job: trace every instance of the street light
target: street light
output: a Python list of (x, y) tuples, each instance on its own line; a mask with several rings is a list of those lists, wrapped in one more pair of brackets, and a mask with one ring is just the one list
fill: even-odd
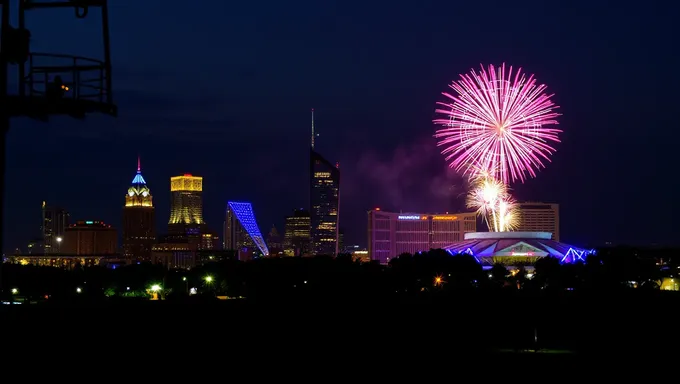
[(157, 292), (161, 290), (161, 286), (159, 284), (155, 284), (151, 286), (151, 291), (153, 292)]
[(81, 293), (82, 291), (83, 290), (79, 287), (77, 287), (76, 290), (77, 293)]
[(212, 283), (213, 279), (213, 277), (209, 275), (205, 277), (205, 281), (209, 284)]
[(11, 293), (15, 295), (18, 294), (18, 289), (16, 288), (12, 288), (11, 291)]

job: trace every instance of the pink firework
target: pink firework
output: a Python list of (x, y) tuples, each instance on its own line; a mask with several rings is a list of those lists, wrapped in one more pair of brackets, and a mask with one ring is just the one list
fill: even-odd
[(533, 75), (527, 78), (519, 68), (514, 74), (511, 66), (507, 72), (504, 63), (499, 69), (490, 64), (487, 73), (483, 66), (479, 74), (473, 71), (469, 74), (460, 75), (460, 80), (453, 82), (450, 86), (457, 94), (442, 93), (450, 100), (436, 103), (444, 108), (435, 111), (445, 116), (433, 121), (443, 127), (436, 132), (435, 137), (439, 139), (438, 146), (444, 146), (443, 152), (450, 167), (469, 175), (480, 169), (489, 170), (493, 177), (506, 183), (517, 180), (524, 182), (527, 176), (535, 177), (537, 169), (545, 167), (544, 161), (550, 161), (549, 156), (556, 151), (549, 143), (559, 141), (558, 134), (563, 131), (556, 129), (558, 113), (552, 111), (558, 107), (550, 99), (553, 95), (545, 95), (546, 85), (537, 85)]

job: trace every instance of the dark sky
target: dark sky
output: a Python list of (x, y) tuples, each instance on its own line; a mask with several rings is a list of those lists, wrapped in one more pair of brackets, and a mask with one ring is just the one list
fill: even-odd
[[(537, 76), (556, 96), (563, 135), (552, 163), (533, 180), (512, 186), (517, 199), (561, 203), (562, 239), (578, 246), (606, 241), (633, 243), (678, 243), (677, 143), (680, 136), (677, 115), (679, 99), (677, 5), (671, 2), (549, 1), (273, 1), (239, 2), (226, 1), (116, 0), (110, 9), (115, 95), (120, 117), (92, 116), (83, 121), (55, 117), (49, 124), (20, 119), (13, 120), (9, 136), (5, 226), (6, 247), (22, 246), (39, 232), (41, 200), (67, 208), (75, 219), (99, 219), (119, 225), (126, 190), (134, 175), (137, 153), (141, 154), (144, 175), (154, 196), (159, 232), (163, 232), (169, 215), (169, 177), (187, 172), (204, 176), (204, 214), (210, 226), (220, 231), (227, 200), (251, 200), (264, 233), (274, 224), (282, 230), (283, 217), (296, 207), (308, 206), (308, 154), (311, 107), (316, 109), (317, 149), (332, 161), (339, 161), (343, 179), (341, 225), (349, 242), (366, 244), (366, 211), (374, 207), (407, 211), (453, 211), (461, 207), (464, 189), (459, 178), (447, 171), (432, 134), (435, 103), (452, 79), (480, 64), (511, 64)], [(92, 11), (87, 20), (76, 20), (72, 10), (29, 14), (34, 52), (58, 52), (101, 58), (99, 12)]]

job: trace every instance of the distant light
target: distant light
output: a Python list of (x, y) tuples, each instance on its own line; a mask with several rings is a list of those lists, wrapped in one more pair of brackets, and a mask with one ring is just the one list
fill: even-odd
[(208, 276), (205, 277), (205, 280), (207, 283), (211, 283), (213, 281), (213, 277), (208, 275)]
[(192, 177), (192, 174), (188, 173), (185, 173), (184, 176), (187, 177)]
[(182, 280), (185, 281), (188, 279), (185, 277), (183, 277)]
[(86, 221), (85, 224), (89, 225), (93, 224), (93, 221)]
[(16, 288), (12, 288), (11, 291), (12, 294), (16, 294), (18, 293), (18, 289)]
[(79, 293), (83, 292), (82, 291), (82, 290), (79, 286), (77, 289), (76, 287), (76, 292)]
[(161, 290), (161, 286), (157, 284), (155, 284), (151, 286), (151, 291), (156, 292)]
[(375, 208), (376, 211), (380, 211), (380, 208)]

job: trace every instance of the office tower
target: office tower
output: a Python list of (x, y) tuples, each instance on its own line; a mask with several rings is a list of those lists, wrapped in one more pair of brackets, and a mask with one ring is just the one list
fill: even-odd
[(125, 197), (125, 205), (123, 209), (123, 253), (125, 258), (128, 263), (138, 261), (151, 261), (151, 257), (152, 247), (156, 240), (155, 227), (155, 210), (153, 206), (152, 197), (151, 193), (141, 172), (141, 165), (138, 157), (137, 171), (134, 177)]
[(42, 246), (45, 254), (60, 253), (65, 231), (69, 224), (69, 213), (63, 209), (56, 207), (48, 206), (44, 200), (42, 203), (42, 222), (41, 229), (43, 242)]
[(278, 231), (274, 225), (268, 234), (266, 242), (268, 246), (271, 256), (280, 256), (283, 252), (283, 246), (282, 239)]
[(171, 209), (168, 230), (169, 234), (188, 235), (200, 235), (200, 228), (204, 223), (202, 213), (202, 177), (194, 176), (190, 174), (185, 174), (182, 176), (171, 177)]
[(269, 251), (267, 246), (257, 224), (251, 203), (239, 202), (228, 202), (226, 213), (225, 234), (225, 249), (238, 251), (238, 259), (243, 261), (248, 260), (254, 256), (269, 256)]
[(285, 218), (284, 239), (284, 256), (306, 256), (310, 254), (311, 250), (311, 245), (310, 228), (311, 228), (309, 211), (301, 209), (296, 209), (292, 215)]
[(559, 212), (559, 204), (535, 202), (526, 202), (524, 203), (518, 203), (517, 206), (519, 209), (519, 224), (515, 231), (522, 232), (547, 232), (552, 233), (552, 240), (559, 241), (560, 239)]
[(315, 150), (314, 113), (312, 109), (312, 137), (310, 153), (310, 212), (312, 253), (316, 255), (327, 255), (336, 256), (338, 252), (338, 241), (340, 174), (338, 167), (327, 160)]
[(400, 213), (387, 212), (376, 209), (368, 212), (368, 255), (371, 260), (376, 260), (384, 264), (403, 253), (413, 254), (430, 250), (444, 248), (456, 242), (463, 240), (465, 233), (476, 231), (476, 213), (436, 214)]
[(100, 221), (80, 221), (69, 226), (65, 232), (62, 246), (64, 254), (75, 255), (106, 255), (115, 254), (117, 250), (117, 231), (112, 226)]

